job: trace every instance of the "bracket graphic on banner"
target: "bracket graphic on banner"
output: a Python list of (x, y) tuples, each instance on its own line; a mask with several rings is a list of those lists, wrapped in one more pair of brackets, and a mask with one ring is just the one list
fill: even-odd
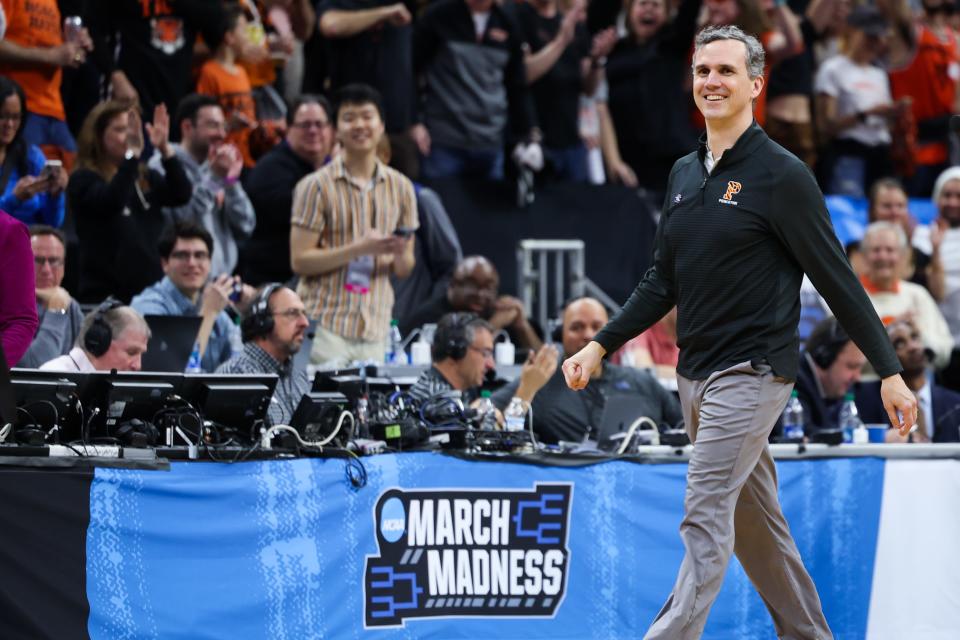
[(573, 483), (535, 483), (532, 492), (509, 489), (460, 490), (456, 489), (407, 490), (392, 488), (385, 490), (376, 501), (373, 518), (379, 555), (367, 555), (364, 572), (364, 628), (404, 627), (406, 620), (420, 618), (484, 617), (511, 618), (554, 618), (566, 593), (570, 559), (568, 541)]

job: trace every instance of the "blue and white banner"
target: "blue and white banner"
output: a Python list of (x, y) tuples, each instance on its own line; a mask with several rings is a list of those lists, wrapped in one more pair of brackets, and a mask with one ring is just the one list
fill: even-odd
[[(501, 462), (477, 462), (422, 452), (363, 459), (370, 477), (366, 488), (352, 489), (344, 474), (344, 460), (303, 459), (226, 465), (178, 463), (168, 472), (97, 469), (91, 488), (87, 556), (88, 630), (91, 638), (270, 638), (274, 640), (316, 638), (641, 638), (671, 589), (683, 552), (678, 534), (685, 483), (686, 464), (649, 465), (617, 461), (582, 467), (549, 467)], [(957, 550), (960, 516), (936, 505), (956, 504), (960, 479), (957, 462), (887, 462), (869, 457), (779, 462), (781, 501), (801, 553), (816, 583), (829, 622), (837, 638), (922, 638), (954, 637), (960, 627)], [(738, 563), (733, 562), (707, 625), (704, 638), (766, 639), (776, 637), (769, 615)], [(933, 478), (946, 472), (951, 482), (940, 487)], [(885, 483), (885, 466), (897, 483)], [(944, 503), (935, 497), (953, 491)]]

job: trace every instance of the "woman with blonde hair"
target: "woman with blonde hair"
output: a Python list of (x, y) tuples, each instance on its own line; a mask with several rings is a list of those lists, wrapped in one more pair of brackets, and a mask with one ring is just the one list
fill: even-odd
[(138, 109), (127, 102), (109, 101), (98, 104), (87, 117), (79, 134), (76, 168), (70, 178), (67, 194), (80, 242), (80, 300), (86, 302), (99, 301), (112, 294), (124, 301), (162, 277), (156, 241), (166, 222), (161, 208), (180, 206), (190, 201), (192, 187), (168, 140), (169, 118), (165, 105), (155, 107), (152, 124), (145, 125), (152, 148), (161, 154), (165, 175), (149, 170), (142, 154), (145, 146)]

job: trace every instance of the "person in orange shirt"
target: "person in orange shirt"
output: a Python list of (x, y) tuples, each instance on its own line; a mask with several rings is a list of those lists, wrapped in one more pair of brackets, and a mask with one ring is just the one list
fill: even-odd
[(94, 46), (85, 28), (71, 30), (64, 39), (60, 12), (56, 0), (0, 0), (7, 19), (7, 30), (0, 44), (0, 72), (19, 83), (27, 97), (27, 118), (24, 128), (24, 137), (27, 143), (39, 146), (48, 159), (60, 159), (68, 172), (76, 155), (76, 143), (65, 122), (66, 117), (60, 91), (63, 67), (79, 67)]
[(254, 159), (250, 149), (251, 136), (257, 125), (257, 121), (251, 83), (245, 69), (236, 62), (246, 46), (247, 22), (242, 9), (235, 3), (224, 8), (224, 21), (218, 38), (209, 44), (215, 55), (201, 67), (197, 85), (197, 93), (213, 96), (220, 102), (227, 120), (228, 135), (227, 140), (239, 148), (244, 158), (244, 165), (249, 168), (254, 166)]

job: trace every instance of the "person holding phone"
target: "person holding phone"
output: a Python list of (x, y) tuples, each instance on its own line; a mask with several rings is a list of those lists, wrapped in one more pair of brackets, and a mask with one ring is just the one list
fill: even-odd
[(54, 227), (61, 227), (64, 217), (65, 203), (64, 192), (67, 182), (67, 176), (60, 161), (47, 161), (39, 147), (28, 143), (23, 137), (26, 98), (23, 90), (17, 82), (0, 75), (0, 208), (25, 224), (44, 224)]
[(407, 278), (415, 265), (414, 238), (406, 233), (419, 227), (415, 192), (410, 180), (381, 162), (376, 153), (385, 129), (381, 97), (376, 90), (366, 85), (348, 85), (337, 92), (336, 133), (344, 151), (332, 162), (301, 180), (294, 191), (290, 238), (292, 270), (301, 277), (297, 291), (304, 303), (310, 317), (318, 320), (310, 359), (316, 363), (368, 360), (383, 361), (394, 299), (390, 276)]

